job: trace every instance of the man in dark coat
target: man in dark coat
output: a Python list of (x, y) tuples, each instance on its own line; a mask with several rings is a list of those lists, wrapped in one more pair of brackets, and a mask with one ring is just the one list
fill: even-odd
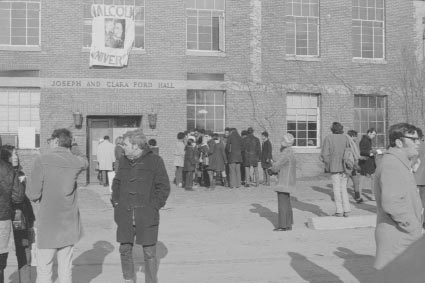
[(271, 167), (272, 165), (272, 145), (268, 137), (269, 135), (267, 131), (262, 132), (262, 139), (263, 141), (261, 155), (261, 165), (263, 169), (263, 185), (270, 186), (270, 176), (267, 172), (267, 169)]
[(240, 188), (241, 184), (240, 163), (242, 162), (242, 140), (236, 128), (231, 128), (231, 132), (227, 140), (226, 147), (227, 159), (229, 166), (230, 188)]
[[(245, 147), (244, 149), (246, 162), (245, 167), (245, 175), (248, 181), (251, 175), (250, 172), (252, 166), (254, 171), (254, 176), (255, 186), (258, 187), (259, 183), (258, 161), (260, 161), (261, 153), (261, 145), (259, 139), (253, 135), (254, 131), (252, 127), (247, 128), (247, 136), (244, 143)], [(245, 186), (249, 186), (248, 182)]]
[(159, 211), (165, 204), (170, 192), (170, 184), (163, 160), (159, 155), (154, 154), (148, 146), (146, 138), (141, 129), (136, 130), (127, 132), (124, 136), (124, 146), (125, 155), (119, 162), (120, 165), (112, 186), (112, 203), (114, 207), (114, 217), (117, 224), (117, 240), (120, 244), (119, 252), (120, 251), (122, 270), (124, 279), (128, 282), (134, 283), (135, 276), (132, 250), (134, 241), (138, 244), (143, 246), (145, 269), (145, 282), (150, 283), (157, 283), (157, 269), (156, 244), (158, 239)]
[(362, 136), (362, 138), (359, 144), (360, 154), (363, 157), (359, 161), (359, 165), (361, 169), (361, 176), (360, 180), (361, 192), (365, 186), (366, 176), (370, 181), (370, 185), (372, 193), (371, 195), (371, 199), (374, 200), (374, 175), (376, 167), (375, 160), (375, 155), (376, 151), (372, 149), (372, 141), (376, 136), (376, 131), (373, 127), (367, 130), (367, 134)]

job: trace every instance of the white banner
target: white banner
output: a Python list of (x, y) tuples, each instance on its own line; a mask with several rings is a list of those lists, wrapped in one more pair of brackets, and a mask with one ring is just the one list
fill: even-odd
[(91, 8), (91, 13), (93, 17), (92, 30), (92, 42), (90, 54), (90, 66), (98, 65), (99, 66), (103, 66), (122, 67), (127, 65), (128, 57), (134, 42), (135, 35), (134, 6), (111, 5), (93, 4)]

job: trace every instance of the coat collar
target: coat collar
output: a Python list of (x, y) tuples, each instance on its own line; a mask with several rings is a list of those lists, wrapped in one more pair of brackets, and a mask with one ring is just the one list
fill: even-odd
[(390, 154), (394, 156), (398, 159), (410, 170), (411, 168), (411, 164), (409, 160), (403, 152), (403, 151), (397, 148), (393, 147), (392, 147), (387, 150), (386, 154)]

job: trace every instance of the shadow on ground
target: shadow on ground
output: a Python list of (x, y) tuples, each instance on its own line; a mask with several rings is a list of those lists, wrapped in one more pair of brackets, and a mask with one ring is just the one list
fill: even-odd
[(303, 211), (310, 212), (318, 216), (328, 216), (328, 214), (323, 211), (320, 207), (320, 206), (313, 204), (305, 202), (303, 202), (294, 197), (291, 196), (291, 204), (293, 208)]
[[(363, 210), (374, 213), (376, 213), (376, 206), (364, 202), (362, 203), (358, 203), (350, 200), (350, 204), (354, 206), (355, 208)], [(328, 195), (331, 201), (334, 201), (332, 186), (332, 184), (328, 184), (327, 187), (329, 188), (324, 188), (316, 186), (311, 187), (314, 191)], [(350, 196), (354, 195), (354, 193), (352, 189), (347, 189)], [(367, 190), (362, 190), (365, 191), (369, 191)]]
[(278, 221), (278, 215), (277, 213), (272, 211), (268, 208), (260, 204), (255, 203), (251, 205), (255, 208), (250, 209), (250, 212), (255, 213), (257, 213), (260, 217), (265, 218), (272, 224), (275, 229)]
[(80, 254), (73, 262), (73, 267), (72, 274), (74, 282), (86, 282), (88, 283), (101, 274), (103, 270), (103, 264), (106, 256), (114, 251), (114, 246), (110, 242), (104, 241), (98, 241), (93, 244), (93, 248)]
[[(140, 275), (139, 272), (144, 273), (145, 269), (144, 262), (143, 247), (140, 245), (134, 245), (133, 251), (133, 255), (135, 267), (136, 277), (139, 277)], [(158, 271), (159, 269), (161, 259), (165, 258), (168, 254), (168, 250), (164, 243), (158, 240), (156, 250), (156, 254), (158, 262)], [(144, 277), (144, 275), (140, 276)]]
[(288, 254), (291, 258), (290, 265), (299, 275), (302, 278), (306, 281), (312, 283), (325, 282), (340, 283), (344, 283), (339, 277), (331, 272), (311, 261), (305, 256), (301, 254), (294, 252), (288, 252)]
[(361, 282), (364, 282), (372, 276), (375, 271), (373, 267), (374, 260), (374, 256), (361, 254), (358, 254), (347, 248), (342, 247), (338, 247), (334, 254), (344, 260), (343, 266), (356, 278)]

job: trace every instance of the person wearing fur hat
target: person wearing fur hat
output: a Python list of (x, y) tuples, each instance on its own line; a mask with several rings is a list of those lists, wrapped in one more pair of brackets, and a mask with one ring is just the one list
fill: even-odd
[(293, 193), (296, 188), (296, 161), (295, 154), (292, 148), (294, 141), (294, 136), (288, 133), (283, 136), (281, 143), (280, 153), (277, 159), (273, 164), (270, 171), (277, 173), (278, 179), (274, 187), (278, 197), (278, 224), (274, 231), (288, 231), (292, 230), (293, 220), (293, 214), (290, 199), (290, 194)]

